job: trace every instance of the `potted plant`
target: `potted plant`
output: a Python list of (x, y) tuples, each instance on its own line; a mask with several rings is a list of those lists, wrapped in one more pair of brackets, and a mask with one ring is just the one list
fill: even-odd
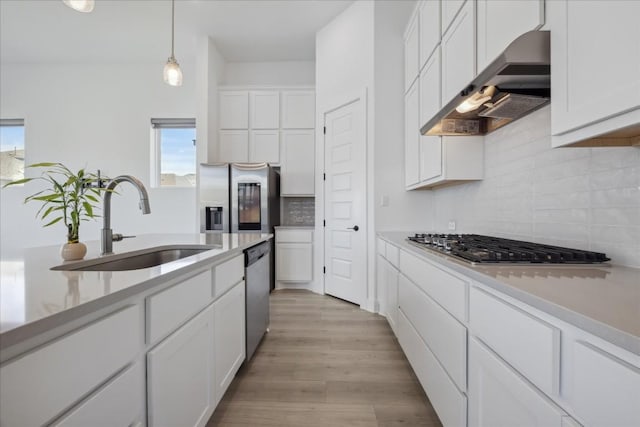
[(82, 259), (86, 253), (86, 246), (79, 241), (79, 230), (81, 221), (87, 221), (98, 217), (94, 210), (99, 202), (100, 193), (107, 190), (100, 185), (101, 180), (99, 176), (81, 169), (75, 173), (62, 163), (45, 163), (30, 164), (27, 168), (46, 168), (39, 177), (19, 179), (8, 183), (2, 188), (14, 185), (23, 184), (36, 180), (47, 182), (48, 187), (25, 198), (24, 203), (34, 201), (43, 202), (36, 215), (45, 221), (44, 228), (60, 222), (64, 223), (67, 230), (67, 243), (62, 246), (61, 255), (64, 260), (73, 260)]

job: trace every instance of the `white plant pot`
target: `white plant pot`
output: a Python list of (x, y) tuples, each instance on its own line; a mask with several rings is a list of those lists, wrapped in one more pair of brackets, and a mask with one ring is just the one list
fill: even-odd
[(80, 242), (75, 243), (66, 243), (62, 245), (60, 253), (63, 260), (67, 261), (78, 260), (83, 259), (87, 252), (87, 248), (85, 244)]

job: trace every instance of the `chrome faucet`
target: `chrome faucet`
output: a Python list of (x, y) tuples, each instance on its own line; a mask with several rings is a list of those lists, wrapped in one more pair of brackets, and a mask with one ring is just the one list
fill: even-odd
[(126, 237), (134, 237), (132, 236), (123, 236), (120, 234), (113, 234), (110, 223), (111, 209), (111, 197), (114, 190), (117, 185), (122, 182), (129, 182), (138, 190), (140, 199), (139, 203), (139, 207), (143, 214), (148, 214), (151, 212), (149, 204), (148, 195), (146, 189), (140, 180), (130, 175), (120, 175), (111, 180), (107, 186), (103, 199), (103, 227), (101, 237), (101, 254), (104, 255), (113, 253), (112, 248), (114, 240), (119, 241)]

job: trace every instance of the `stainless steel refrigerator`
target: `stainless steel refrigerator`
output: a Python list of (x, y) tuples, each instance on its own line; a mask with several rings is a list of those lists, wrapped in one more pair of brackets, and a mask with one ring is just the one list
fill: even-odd
[(200, 208), (200, 231), (206, 233), (234, 233), (251, 232), (274, 233), (274, 226), (279, 225), (280, 215), (279, 184), (279, 173), (266, 163), (240, 164), (217, 163), (219, 164), (200, 164), (199, 200)]

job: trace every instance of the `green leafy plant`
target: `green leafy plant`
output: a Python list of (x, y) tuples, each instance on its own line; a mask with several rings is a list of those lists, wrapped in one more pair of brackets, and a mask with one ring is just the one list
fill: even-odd
[(28, 168), (46, 168), (39, 177), (19, 179), (5, 184), (3, 188), (14, 185), (23, 184), (36, 180), (42, 180), (50, 184), (47, 188), (25, 198), (24, 203), (35, 201), (43, 202), (36, 215), (45, 221), (44, 228), (63, 221), (67, 229), (67, 243), (77, 243), (79, 239), (79, 230), (81, 221), (92, 220), (100, 216), (95, 214), (95, 209), (99, 201), (100, 193), (108, 190), (97, 185), (100, 180), (99, 176), (81, 169), (75, 173), (67, 167), (61, 163), (46, 163), (29, 164)]

